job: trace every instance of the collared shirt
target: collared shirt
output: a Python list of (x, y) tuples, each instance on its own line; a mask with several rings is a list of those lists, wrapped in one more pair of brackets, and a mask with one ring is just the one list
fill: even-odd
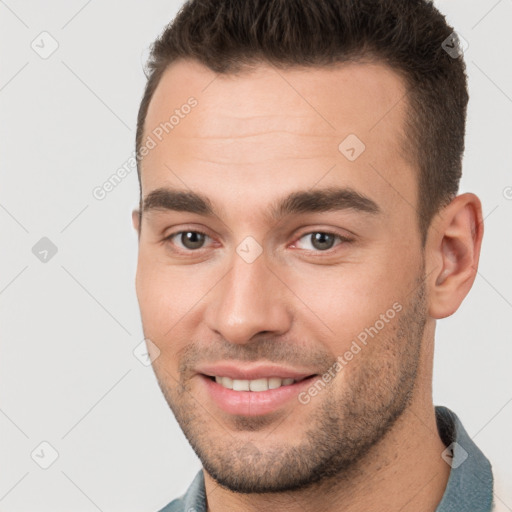
[[(444, 406), (436, 406), (435, 410), (437, 425), (440, 437), (447, 448), (441, 455), (451, 467), (449, 478), (442, 498), (435, 512), (493, 512), (493, 477), (491, 464), (472, 440), (467, 433), (456, 414)], [(174, 500), (159, 512), (206, 512), (206, 497), (203, 470), (200, 470), (184, 495)]]

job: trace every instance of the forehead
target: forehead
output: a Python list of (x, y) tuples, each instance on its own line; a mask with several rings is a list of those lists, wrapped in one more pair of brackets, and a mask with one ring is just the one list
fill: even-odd
[(329, 67), (292, 67), (284, 71), (263, 63), (249, 70), (234, 74), (217, 74), (196, 61), (180, 60), (171, 65), (164, 73), (150, 103), (145, 124), (146, 132), (168, 119), (175, 109), (179, 109), (193, 95), (199, 103), (193, 114), (196, 123), (182, 123), (173, 130), (173, 134), (185, 136), (242, 136), (253, 132), (256, 127), (295, 129), (299, 118), (304, 128), (320, 134), (331, 135), (337, 130), (342, 132), (348, 128), (362, 132), (369, 130), (380, 120), (385, 126), (394, 125), (400, 130), (403, 110), (397, 103), (404, 99), (406, 88), (400, 76), (389, 67), (379, 63), (360, 62), (344, 63)]
[[(253, 191), (261, 197), (261, 192), (272, 193), (278, 183), (293, 190), (293, 184), (311, 186), (325, 174), (324, 183), (328, 185), (345, 181), (351, 186), (367, 188), (374, 182), (390, 179), (397, 182), (397, 187), (411, 188), (414, 180), (403, 149), (404, 123), (406, 112), (406, 87), (400, 76), (387, 66), (376, 63), (346, 63), (327, 68), (290, 68), (284, 71), (267, 64), (236, 74), (217, 74), (195, 61), (177, 61), (166, 70), (154, 94), (147, 113), (143, 140), (148, 137), (155, 139), (156, 145), (141, 161), (143, 195), (164, 185), (201, 189), (209, 183), (231, 187), (231, 191), (244, 189), (247, 199)], [(339, 145), (353, 135), (364, 145), (364, 152), (354, 161), (349, 161)], [(334, 165), (337, 173), (327, 173)], [(411, 191), (402, 190), (410, 197)]]

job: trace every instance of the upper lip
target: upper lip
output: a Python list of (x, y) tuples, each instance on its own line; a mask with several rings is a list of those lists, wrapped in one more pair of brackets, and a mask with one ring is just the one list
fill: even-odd
[(313, 376), (315, 372), (302, 371), (280, 365), (263, 363), (249, 365), (235, 362), (220, 362), (220, 363), (201, 365), (195, 369), (200, 373), (213, 377), (227, 377), (240, 380), (253, 380), (273, 377), (285, 379), (286, 378), (291, 378), (295, 380), (300, 380), (306, 377)]

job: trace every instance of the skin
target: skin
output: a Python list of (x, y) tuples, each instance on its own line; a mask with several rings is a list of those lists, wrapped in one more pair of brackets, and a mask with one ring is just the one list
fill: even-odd
[[(199, 63), (181, 60), (167, 69), (153, 97), (146, 120), (146, 136), (193, 95), (199, 104), (142, 159), (142, 198), (163, 187), (198, 192), (209, 197), (217, 216), (155, 208), (133, 214), (133, 223), (140, 236), (136, 286), (145, 336), (161, 351), (152, 364), (165, 397), (204, 466), (208, 511), (311, 510), (344, 511), (434, 511), (444, 492), (450, 469), (440, 456), (445, 447), (437, 432), (432, 397), (432, 364), (436, 320), (453, 314), (469, 291), (476, 275), (483, 231), (481, 204), (475, 194), (457, 195), (432, 221), (424, 248), (421, 244), (417, 215), (417, 168), (402, 148), (404, 123), (407, 109), (405, 84), (395, 72), (380, 63), (350, 63), (328, 68), (278, 70), (263, 62), (249, 73), (217, 76)], [(196, 371), (198, 364), (223, 360), (286, 362), (293, 367), (321, 375), (348, 349), (359, 333), (376, 322), (396, 302), (403, 307), (307, 406), (293, 400), (275, 412), (260, 416), (232, 415), (221, 411), (205, 392)], [(381, 213), (371, 214), (350, 209), (289, 215), (278, 220), (267, 218), (272, 203), (296, 190), (315, 190), (331, 186), (348, 187), (375, 201)], [(348, 134), (356, 134), (367, 149), (352, 163), (337, 148)], [(235, 250), (248, 235), (261, 245), (262, 254), (249, 264)], [(201, 249), (190, 249), (179, 235), (164, 241), (173, 232), (201, 230), (208, 234)], [(353, 239), (349, 243), (337, 238), (329, 251), (312, 244), (311, 233), (332, 232)]]

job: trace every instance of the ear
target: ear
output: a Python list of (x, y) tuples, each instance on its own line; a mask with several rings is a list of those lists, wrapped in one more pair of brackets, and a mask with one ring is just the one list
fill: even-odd
[(429, 299), (429, 313), (432, 318), (439, 319), (452, 315), (459, 307), (471, 288), (477, 273), (481, 244), (483, 236), (483, 223), (481, 203), (478, 197), (471, 193), (466, 193), (456, 197), (436, 215), (430, 227), (426, 245), (426, 253), (427, 269), (435, 269), (428, 275)]
[(140, 237), (140, 210), (136, 209), (135, 208), (132, 212), (132, 223), (134, 228), (137, 232)]

